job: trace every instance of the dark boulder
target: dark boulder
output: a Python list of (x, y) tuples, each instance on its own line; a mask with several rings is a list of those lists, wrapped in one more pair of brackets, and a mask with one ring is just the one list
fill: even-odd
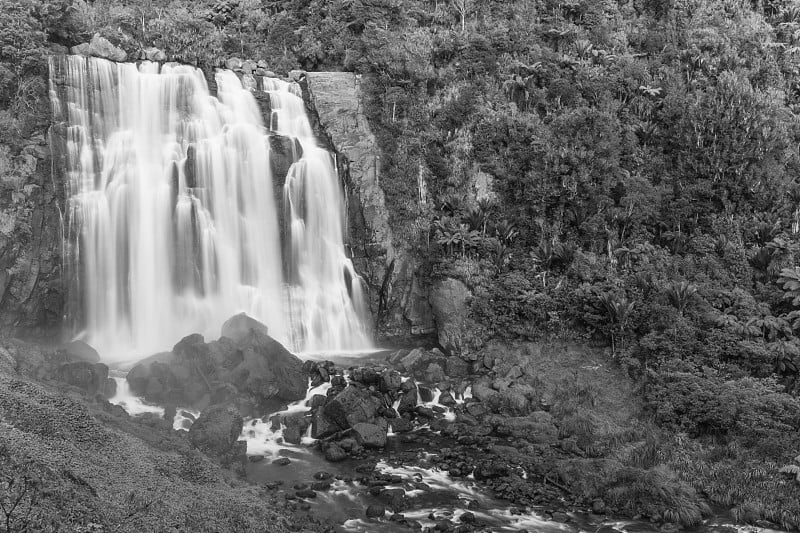
[(311, 438), (318, 439), (328, 437), (333, 435), (339, 431), (340, 429), (338, 425), (330, 420), (325, 414), (323, 407), (321, 406), (317, 408), (312, 417), (311, 428)]
[(500, 478), (509, 475), (509, 467), (505, 464), (502, 461), (482, 461), (478, 463), (473, 473), (476, 480), (480, 481), (490, 479)]
[(395, 418), (389, 421), (393, 431), (397, 433), (407, 433), (413, 429), (413, 425), (408, 419), (404, 418)]
[(225, 336), (208, 344), (200, 334), (189, 335), (176, 344), (171, 353), (157, 355), (140, 362), (128, 374), (127, 379), (133, 392), (152, 402), (192, 406), (201, 410), (209, 405), (233, 400), (248, 412), (273, 412), (282, 405), (305, 397), (308, 383), (301, 361), (276, 341), (264, 333), (265, 327), (245, 315), (238, 315), (227, 321), (223, 329)]
[(303, 362), (283, 347), (280, 343), (258, 331), (251, 330), (249, 334), (240, 341), (237, 346), (241, 353), (242, 361), (229, 373), (229, 379), (240, 391), (251, 394), (258, 400), (264, 401), (274, 398), (290, 402), (305, 398), (307, 389), (307, 378), (303, 371)]
[(310, 424), (309, 420), (303, 415), (296, 415), (292, 416), (286, 417), (284, 419), (285, 428), (283, 432), (283, 436), (285, 441), (291, 444), (300, 444), (303, 435), (304, 435)]
[[(293, 138), (275, 134), (269, 135), (270, 155), (270, 164), (273, 178), (280, 187), (283, 187), (288, 171), (291, 166), (302, 154), (302, 150), (299, 150)], [(268, 127), (277, 126), (277, 124), (269, 125), (268, 123)]]
[(381, 418), (382, 424), (360, 423), (353, 425), (352, 431), (355, 436), (358, 443), (363, 446), (369, 448), (382, 448), (386, 445), (387, 437), (387, 425), (385, 420)]
[(325, 459), (330, 462), (339, 462), (344, 460), (347, 458), (347, 454), (337, 443), (333, 443), (328, 446), (325, 452)]
[(88, 344), (79, 340), (66, 343), (62, 348), (63, 353), (67, 362), (73, 362), (80, 361), (92, 363), (96, 363), (100, 362), (100, 356), (94, 348)]
[(397, 409), (400, 415), (410, 412), (413, 412), (417, 406), (418, 402), (418, 392), (416, 388), (414, 388), (404, 393), (401, 398)]
[(399, 390), (402, 385), (402, 377), (399, 372), (386, 369), (381, 373), (380, 380), (380, 388), (381, 392), (391, 392)]
[(386, 512), (385, 507), (381, 505), (371, 505), (366, 508), (366, 513), (367, 518), (383, 518)]
[(372, 422), (375, 418), (381, 405), (381, 401), (366, 391), (357, 387), (350, 385), (337, 395), (328, 401), (328, 403), (323, 407), (323, 411), (326, 417), (342, 429), (352, 428), (356, 423), (367, 422)]
[(191, 443), (201, 450), (211, 455), (222, 456), (230, 453), (238, 439), (243, 427), (243, 418), (234, 407), (227, 405), (214, 405), (204, 410), (193, 424), (189, 430), (189, 438)]
[(428, 383), (437, 383), (445, 380), (445, 372), (439, 364), (434, 362), (429, 364), (424, 371), (423, 376), (424, 381)]
[(447, 358), (445, 365), (445, 372), (449, 378), (464, 378), (470, 373), (470, 364), (456, 356), (451, 356)]
[(223, 325), (221, 331), (221, 337), (226, 337), (231, 339), (236, 342), (242, 341), (253, 331), (258, 332), (267, 337), (268, 333), (268, 329), (266, 325), (252, 318), (245, 313), (240, 313), (227, 320)]
[(445, 391), (440, 395), (439, 399), (439, 403), (444, 406), (451, 407), (455, 406), (457, 403), (450, 391)]
[(400, 359), (399, 366), (409, 372), (427, 366), (431, 358), (431, 354), (420, 348), (411, 351)]
[(88, 394), (92, 396), (99, 394), (108, 397), (107, 393), (108, 377), (108, 368), (105, 364), (99, 363), (94, 364), (87, 362), (74, 362), (62, 364), (55, 372), (54, 379), (68, 384), (81, 389)]

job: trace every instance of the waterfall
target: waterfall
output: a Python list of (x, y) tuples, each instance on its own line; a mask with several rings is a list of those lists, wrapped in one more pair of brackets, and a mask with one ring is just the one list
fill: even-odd
[[(212, 96), (202, 71), (190, 66), (144, 62), (138, 65), (77, 56), (51, 58), (51, 92), (55, 121), (64, 124), (66, 134), (67, 242), (71, 276), (80, 300), (80, 334), (108, 360), (136, 357), (170, 349), (183, 336), (196, 332), (215, 339), (224, 320), (243, 311), (266, 324), (272, 336), (296, 350), (324, 351), (358, 349), (370, 346), (362, 321), (365, 312), (360, 281), (344, 251), (343, 196), (330, 154), (317, 146), (296, 88), (284, 83), (270, 93), (279, 134), (296, 136), (303, 152), (286, 177), (287, 202), (284, 216), (275, 195), (270, 164), (270, 131), (265, 128), (253, 95), (231, 71), (220, 70), (214, 75), (218, 96)], [(292, 221), (285, 245), (280, 240), (279, 219), (282, 215)], [(282, 249), (291, 250), (288, 275), (284, 278)]]

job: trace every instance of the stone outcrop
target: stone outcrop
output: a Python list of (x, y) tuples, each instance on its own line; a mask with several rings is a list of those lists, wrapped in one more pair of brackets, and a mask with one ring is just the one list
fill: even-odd
[(418, 277), (419, 262), (395, 241), (390, 225), (388, 210), (380, 181), (380, 153), (376, 138), (370, 129), (361, 103), (363, 99), (360, 75), (344, 72), (294, 72), (289, 75), (300, 82), (317, 129), (323, 139), (339, 156), (340, 173), (344, 179), (348, 196), (348, 220), (352, 257), (357, 269), (368, 284), (372, 314), (377, 320), (377, 328), (380, 336), (396, 336), (431, 333), (434, 327), (426, 292)]
[(469, 310), (468, 303), (472, 296), (471, 290), (462, 282), (452, 278), (446, 278), (435, 283), (430, 289), (430, 299), (436, 323), (439, 343), (447, 352), (462, 356), (469, 356), (469, 343), (465, 338), (468, 329), (466, 322)]
[(89, 43), (83, 43), (72, 47), (70, 51), (72, 54), (98, 57), (117, 62), (124, 62), (127, 58), (127, 53), (119, 47), (117, 47), (105, 38), (96, 33)]
[(100, 394), (106, 397), (112, 397), (115, 391), (115, 382), (109, 379), (109, 369), (104, 363), (91, 363), (83, 361), (66, 363), (57, 368), (53, 376), (57, 380), (81, 389), (90, 396)]
[(302, 362), (266, 333), (266, 326), (245, 315), (239, 315), (226, 322), (221, 339), (208, 343), (198, 334), (187, 336), (174, 346), (172, 352), (152, 357), (137, 364), (127, 375), (132, 392), (156, 403), (165, 404), (194, 406), (202, 409), (210, 404), (235, 399), (258, 413), (274, 411), (277, 406), (304, 398), (307, 387), (307, 379)]
[(221, 337), (226, 337), (236, 342), (240, 342), (250, 335), (254, 331), (263, 335), (268, 335), (268, 330), (267, 326), (243, 313), (239, 313), (226, 321), (222, 326), (221, 333)]
[(224, 455), (230, 452), (242, 431), (243, 425), (243, 419), (236, 409), (230, 406), (222, 405), (214, 405), (204, 410), (199, 417), (192, 425), (189, 431), (189, 438), (193, 445), (205, 452), (217, 456)]
[(0, 143), (0, 332), (7, 335), (42, 338), (54, 337), (59, 332), (64, 303), (64, 293), (61, 280), (61, 233), (59, 206), (63, 197), (63, 184), (52, 179), (50, 150), (45, 135), (35, 132), (29, 139), (15, 139), (20, 143), (14, 146)]

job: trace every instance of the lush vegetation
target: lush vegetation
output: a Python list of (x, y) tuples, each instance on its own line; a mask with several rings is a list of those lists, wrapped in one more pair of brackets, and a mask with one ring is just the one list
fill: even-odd
[(800, 3), (796, 0), (482, 0), (225, 0), (192, 2), (155, 0), (0, 0), (0, 119), (2, 135), (17, 135), (41, 124), (46, 49), (50, 44), (75, 45), (98, 33), (133, 54), (150, 45), (162, 48), (171, 59), (213, 66), (227, 56), (264, 59), (279, 73), (295, 68), (352, 70), (366, 75), (368, 113), (384, 151), (384, 183), (398, 239), (425, 259), (431, 275), (461, 278), (474, 292), (471, 332), (477, 347), (489, 339), (526, 340), (559, 337), (603, 342), (635, 381), (661, 438), (652, 447), (646, 486), (666, 486), (680, 477), (715, 502), (732, 506), (743, 520), (770, 519), (786, 527), (800, 527), (800, 502), (795, 474), (800, 424), (800, 194), (798, 143), (800, 139)]

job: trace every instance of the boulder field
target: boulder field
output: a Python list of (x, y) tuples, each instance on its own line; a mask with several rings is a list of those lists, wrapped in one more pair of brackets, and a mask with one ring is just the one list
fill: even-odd
[[(132, 393), (164, 407), (164, 417), (151, 413), (134, 417), (105, 400), (115, 392), (107, 368), (89, 346), (79, 342), (48, 349), (14, 340), (0, 341), (0, 371), (51, 385), (94, 406), (104, 423), (134, 425), (151, 446), (174, 442), (240, 476), (266, 457), (246, 453), (246, 441), (239, 440), (244, 426), (260, 422), (281, 430), (285, 444), (299, 444), (305, 434), (314, 438), (320, 456), (331, 462), (350, 461), (334, 468), (376, 464), (390, 459), (414, 467), (420, 456), (398, 453), (398, 448), (436, 451), (426, 460), (453, 479), (469, 478), (492, 490), (496, 495), (523, 507), (544, 506), (557, 512), (602, 508), (607, 513), (621, 512), (604, 494), (620, 464), (615, 452), (598, 449), (596, 442), (611, 442), (631, 425), (634, 403), (618, 377), (595, 351), (563, 345), (530, 345), (517, 349), (497, 345), (467, 360), (432, 349), (418, 348), (369, 357), (351, 367), (328, 361), (302, 361), (269, 336), (266, 326), (242, 314), (225, 322), (219, 339), (208, 342), (200, 335), (186, 336), (172, 350), (141, 361), (126, 375)], [(173, 417), (179, 408), (193, 408), (200, 412), (186, 432), (173, 430)], [(385, 508), (398, 513), (406, 505), (402, 497), (376, 489)], [(362, 475), (369, 486), (382, 480), (379, 471)], [(286, 501), (299, 502), (314, 496), (286, 492)], [(280, 501), (284, 501), (282, 490), (267, 487)], [(304, 491), (328, 490), (320, 484)]]

